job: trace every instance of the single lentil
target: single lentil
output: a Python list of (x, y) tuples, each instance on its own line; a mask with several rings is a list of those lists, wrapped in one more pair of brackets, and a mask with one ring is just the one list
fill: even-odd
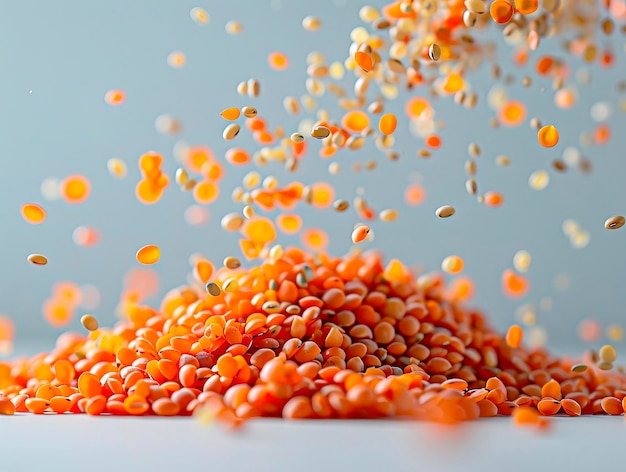
[(614, 216), (610, 218), (605, 221), (605, 228), (610, 230), (617, 229), (621, 228), (625, 224), (626, 220), (623, 216), (619, 215), (618, 216)]
[(47, 265), (48, 261), (48, 259), (44, 256), (40, 254), (30, 254), (27, 258), (28, 262), (32, 263), (31, 264), (40, 266)]
[(455, 211), (454, 207), (448, 205), (444, 205), (446, 206), (439, 207), (436, 211), (435, 213), (437, 217), (443, 218), (447, 218), (454, 215)]

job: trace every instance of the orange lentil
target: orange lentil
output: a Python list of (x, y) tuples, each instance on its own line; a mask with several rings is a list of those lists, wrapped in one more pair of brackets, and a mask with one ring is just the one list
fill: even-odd
[(109, 90), (105, 95), (105, 102), (110, 105), (117, 106), (122, 104), (125, 102), (126, 96), (125, 92), (123, 90), (115, 89), (113, 90)]
[(0, 415), (12, 415), (15, 413), (16, 409), (15, 405), (7, 398), (3, 396), (0, 396)]
[(422, 203), (425, 199), (425, 191), (421, 185), (416, 183), (413, 183), (408, 186), (405, 191), (404, 198), (405, 202), (409, 205), (416, 206)]
[(447, 293), (450, 298), (454, 301), (458, 302), (467, 301), (474, 297), (474, 285), (472, 280), (467, 277), (456, 277), (451, 283), (447, 289)]
[(311, 203), (312, 205), (319, 208), (327, 208), (331, 206), (334, 199), (334, 188), (330, 184), (322, 182), (311, 185), (312, 198)]
[(479, 408), (479, 417), (494, 417), (498, 415), (498, 409), (496, 405), (487, 399), (483, 399), (476, 402)]
[(240, 114), (240, 109), (236, 107), (232, 107), (224, 110), (220, 113), (220, 116), (226, 120), (231, 121), (233, 121), (239, 118)]
[(572, 89), (568, 88), (563, 88), (556, 92), (554, 97), (554, 101), (557, 107), (564, 109), (568, 109), (572, 107), (576, 104), (577, 98), (576, 93)]
[(25, 400), (25, 405), (28, 411), (35, 414), (43, 414), (49, 406), (49, 401), (44, 399), (31, 397)]
[(534, 51), (539, 47), (540, 37), (538, 33), (534, 30), (531, 30), (528, 34), (527, 42), (531, 50)]
[(184, 66), (186, 61), (186, 57), (185, 54), (179, 51), (174, 51), (168, 55), (167, 60), (168, 65), (175, 68), (179, 68)]
[(534, 13), (538, 8), (539, 4), (539, 0), (515, 0), (515, 9), (524, 15), (528, 15)]
[(517, 274), (513, 271), (507, 268), (502, 275), (502, 284), (504, 293), (508, 296), (512, 298), (519, 298), (525, 296), (529, 289), (529, 285), (528, 281), (524, 276)]
[[(14, 405), (15, 411), (16, 412), (27, 412), (28, 410), (25, 405), (25, 401), (29, 398), (27, 394), (19, 394), (14, 397), (10, 400), (13, 405)], [(11, 407), (7, 407), (7, 409), (9, 408)]]
[(544, 384), (541, 389), (541, 396), (545, 398), (546, 397), (550, 397), (557, 400), (561, 400), (562, 397), (560, 384), (556, 380), (552, 379)]
[(219, 187), (212, 181), (205, 180), (198, 183), (194, 187), (193, 192), (193, 196), (197, 203), (207, 205), (213, 202), (218, 198), (219, 194)]
[(561, 404), (559, 400), (553, 398), (547, 397), (540, 400), (537, 404), (537, 409), (541, 415), (546, 416), (551, 416), (557, 414), (561, 408)]
[(51, 326), (56, 327), (61, 327), (70, 323), (73, 315), (72, 308), (62, 301), (57, 299), (49, 299), (43, 305), (42, 309), (44, 317)]
[(295, 214), (279, 214), (276, 219), (276, 223), (278, 227), (283, 233), (288, 234), (297, 234), (300, 230), (302, 226), (302, 219), (299, 215)]
[(511, 127), (515, 127), (521, 125), (525, 121), (526, 117), (526, 107), (523, 102), (515, 101), (509, 101), (502, 106), (499, 111), (498, 115), (498, 119), (500, 123), (506, 126)]
[(365, 225), (359, 225), (353, 230), (351, 238), (353, 243), (356, 244), (366, 239), (370, 231), (369, 227)]
[(268, 57), (268, 62), (271, 68), (279, 71), (284, 70), (288, 67), (289, 61), (286, 55), (282, 53), (278, 52), (271, 52)]
[(180, 411), (180, 407), (174, 402), (170, 399), (166, 397), (162, 397), (154, 401), (151, 405), (151, 407), (154, 413), (159, 416), (173, 416), (177, 415)]
[(573, 399), (566, 398), (561, 401), (561, 405), (563, 410), (567, 415), (572, 416), (581, 416), (581, 406)]
[(444, 373), (452, 368), (451, 363), (447, 359), (439, 357), (433, 357), (427, 362), (427, 366), (430, 371), (434, 373)]
[(506, 23), (512, 18), (515, 8), (506, 0), (494, 0), (491, 5), (489, 10), (492, 18), (496, 23)]
[(88, 179), (81, 175), (70, 175), (61, 182), (61, 195), (68, 203), (77, 204), (86, 201), (90, 194), (91, 190), (91, 185)]
[(297, 396), (290, 399), (284, 406), (282, 410), (282, 414), (283, 418), (292, 419), (300, 419), (311, 418), (315, 416), (311, 401), (308, 397), (302, 396)]
[(99, 243), (100, 238), (100, 234), (98, 230), (92, 227), (86, 226), (78, 226), (74, 231), (72, 235), (73, 240), (77, 245), (86, 247), (93, 246)]
[(263, 217), (254, 217), (245, 221), (241, 230), (243, 235), (259, 245), (264, 245), (273, 242), (276, 238), (276, 233), (274, 225), (272, 221)]
[(208, 283), (214, 271), (214, 266), (210, 261), (206, 260), (198, 260), (194, 266), (193, 273), (195, 278), (200, 282), (205, 285)]
[(464, 264), (463, 260), (458, 256), (447, 256), (442, 262), (441, 265), (443, 271), (451, 274), (455, 274), (459, 273), (463, 270)]
[(491, 191), (484, 193), (484, 201), (485, 205), (492, 207), (498, 207), (502, 205), (504, 201), (504, 198), (501, 193), (492, 191)]
[(523, 336), (523, 331), (520, 325), (513, 325), (509, 327), (509, 328), (506, 334), (506, 342), (509, 347), (514, 348), (519, 348), (522, 342)]
[(315, 342), (311, 341), (305, 341), (301, 347), (295, 354), (295, 358), (298, 362), (303, 363), (308, 362), (313, 360), (321, 353), (321, 349)]
[(611, 137), (611, 129), (608, 125), (603, 123), (598, 125), (593, 132), (593, 140), (596, 145), (603, 145), (610, 141)]
[(538, 425), (540, 421), (539, 413), (535, 409), (528, 407), (519, 407), (514, 410), (513, 415), (513, 420), (515, 424), (520, 425)]
[(363, 71), (368, 72), (374, 68), (374, 62), (371, 55), (365, 52), (361, 51), (357, 51), (354, 55), (354, 60), (356, 63)]
[(72, 406), (72, 401), (70, 398), (62, 396), (55, 396), (50, 399), (49, 405), (50, 409), (56, 413), (60, 414), (68, 412)]
[(86, 413), (92, 416), (97, 416), (104, 412), (106, 406), (107, 398), (103, 395), (96, 395), (87, 399), (85, 406), (85, 413)]
[(370, 123), (370, 120), (367, 114), (359, 110), (351, 110), (344, 115), (341, 122), (342, 127), (346, 129), (355, 133), (360, 133), (368, 127)]
[(21, 213), (24, 220), (31, 224), (40, 224), (44, 222), (46, 218), (46, 213), (44, 209), (40, 205), (33, 203), (24, 204), (21, 208)]
[(388, 113), (381, 116), (379, 120), (379, 131), (385, 135), (389, 135), (393, 134), (397, 126), (397, 119), (395, 115), (390, 113)]
[(462, 77), (459, 73), (454, 72), (447, 75), (444, 80), (442, 87), (443, 91), (450, 94), (454, 94), (464, 89), (465, 83)]
[(607, 396), (601, 400), (601, 407), (604, 412), (609, 415), (621, 415), (624, 411), (622, 406), (622, 402), (618, 398), (610, 396)]
[(426, 111), (430, 109), (430, 104), (425, 98), (421, 97), (411, 97), (406, 103), (405, 108), (405, 112), (409, 118), (413, 119), (418, 118)]
[(318, 228), (309, 228), (302, 231), (301, 236), (301, 240), (304, 246), (314, 251), (324, 251), (328, 244), (328, 235), (322, 230)]
[(539, 129), (537, 137), (540, 145), (547, 148), (554, 147), (558, 143), (559, 139), (559, 134), (556, 128), (550, 124)]
[(426, 146), (432, 149), (437, 149), (442, 146), (442, 141), (440, 137), (438, 135), (434, 134), (427, 137), (426, 136), (425, 142)]
[(230, 148), (225, 155), (226, 160), (232, 165), (247, 165), (250, 161), (250, 156), (248, 152), (244, 149), (238, 148)]
[(143, 264), (149, 265), (154, 264), (160, 259), (160, 248), (155, 245), (146, 245), (141, 248), (137, 251), (136, 256), (137, 261)]
[(135, 192), (137, 199), (141, 202), (145, 204), (154, 204), (161, 198), (163, 190), (158, 184), (152, 181), (148, 180), (142, 180), (137, 184)]
[(234, 377), (237, 373), (239, 367), (236, 360), (229, 354), (224, 354), (218, 359), (216, 364), (219, 375), (226, 377)]
[(98, 379), (94, 374), (87, 372), (82, 372), (78, 378), (78, 388), (80, 393), (86, 398), (94, 397), (100, 394), (102, 390), (102, 388)]

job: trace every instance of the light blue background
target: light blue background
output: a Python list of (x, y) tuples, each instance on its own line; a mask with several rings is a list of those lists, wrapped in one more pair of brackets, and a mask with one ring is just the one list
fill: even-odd
[[(228, 106), (255, 105), (271, 126), (282, 125), (290, 134), (297, 124), (282, 108), (283, 96), (305, 94), (306, 54), (312, 50), (324, 53), (329, 63), (347, 58), (350, 29), (361, 24), (357, 14), (362, 2), (246, 1), (40, 1), (4, 1), (0, 21), (0, 268), (0, 311), (15, 319), (18, 341), (50, 343), (62, 330), (51, 329), (42, 318), (41, 306), (57, 279), (98, 285), (104, 301), (94, 313), (103, 325), (112, 324), (124, 273), (136, 264), (134, 254), (142, 244), (160, 244), (163, 254), (157, 267), (161, 278), (161, 293), (185, 281), (190, 253), (201, 251), (218, 264), (225, 256), (238, 253), (237, 238), (220, 230), (221, 215), (240, 209), (230, 201), (230, 192), (248, 169), (227, 169), (220, 201), (210, 206), (211, 220), (207, 226), (188, 227), (182, 215), (193, 198), (171, 186), (157, 206), (143, 206), (133, 197), (138, 176), (137, 159), (144, 151), (155, 150), (165, 155), (164, 170), (172, 176), (176, 168), (171, 149), (179, 138), (191, 144), (207, 144), (220, 159), (229, 146), (220, 138), (224, 124), (218, 113)], [(626, 212), (624, 114), (618, 111), (616, 82), (624, 77), (623, 36), (616, 32), (612, 38), (619, 64), (610, 71), (591, 68), (591, 86), (581, 87), (579, 104), (567, 112), (554, 107), (550, 80), (536, 78), (531, 88), (511, 87), (510, 96), (527, 102), (530, 116), (558, 126), (562, 138), (557, 148), (541, 149), (530, 126), (493, 131), (488, 122), (493, 113), (486, 105), (486, 93), (492, 82), (488, 68), (468, 75), (481, 100), (477, 110), (458, 108), (449, 97), (434, 102), (438, 119), (446, 122), (443, 147), (427, 160), (415, 156), (424, 143), (409, 134), (407, 121), (400, 120), (395, 149), (402, 154), (398, 162), (389, 162), (372, 146), (358, 153), (343, 151), (336, 156), (344, 171), (331, 177), (314, 143), (295, 178), (307, 183), (327, 180), (341, 190), (337, 196), (352, 199), (357, 186), (365, 187), (367, 200), (377, 209), (399, 207), (401, 216), (396, 223), (374, 222), (375, 246), (411, 265), (418, 263), (435, 270), (446, 255), (457, 254), (465, 258), (466, 273), (476, 280), (477, 296), (473, 304), (485, 309), (496, 326), (503, 329), (514, 321), (514, 310), (522, 303), (538, 304), (543, 297), (552, 297), (553, 309), (539, 314), (537, 322), (548, 330), (551, 347), (580, 350), (575, 328), (580, 320), (593, 316), (605, 325), (623, 322), (626, 273), (624, 250), (626, 229), (610, 232), (602, 227), (606, 217)], [(531, 171), (544, 168), (569, 145), (578, 146), (580, 132), (593, 130), (589, 107), (600, 100), (616, 103), (611, 123), (615, 137), (609, 145), (581, 150), (593, 162), (592, 176), (572, 169), (561, 175), (551, 171), (551, 185), (539, 193), (526, 184)], [(73, 173), (85, 174), (93, 184), (91, 198), (82, 205), (43, 201), (40, 184), (49, 176), (61, 178)], [(522, 302), (509, 300), (500, 291), (500, 272), (511, 265), (513, 254), (521, 248), (532, 252), (533, 264), (529, 274), (533, 288)], [(350, 231), (359, 218), (352, 212), (341, 214), (302, 208), (307, 226), (322, 225), (331, 234), (331, 251), (339, 255), (350, 248)], [(471, 141), (479, 143), (483, 152), (478, 161), (480, 189), (504, 191), (506, 204), (497, 210), (480, 205), (465, 192), (463, 164)], [(575, 218), (592, 236), (588, 248), (573, 250), (560, 228), (565, 218)], [(408, 208), (401, 205), (403, 192), (414, 172), (420, 173), (428, 196), (423, 206)], [(99, 228), (103, 242), (93, 249), (75, 246), (71, 231), (84, 223)], [(180, 137), (162, 136), (154, 128), (154, 119), (165, 112), (181, 119), (185, 130)], [(20, 205), (32, 201), (43, 203), (49, 215), (44, 225), (27, 225), (20, 216)], [(236, 95), (236, 84), (251, 77), (261, 80), (261, 97), (253, 100)], [(109, 175), (105, 164), (110, 157), (121, 157), (129, 167), (128, 177), (120, 182)], [(279, 49), (292, 61), (287, 71), (277, 72), (267, 66), (267, 54)], [(107, 107), (102, 97), (111, 88), (125, 89), (128, 101), (121, 107)], [(512, 70), (509, 47), (499, 40), (503, 69), (514, 73), (518, 81), (532, 70)], [(210, 24), (201, 28), (189, 18), (193, 6), (202, 6), (211, 14)], [(374, 159), (380, 162), (376, 172), (351, 173), (350, 163)], [(166, 57), (176, 49), (187, 55), (187, 65), (180, 70), (167, 66)], [(300, 22), (307, 14), (321, 17), (324, 26), (317, 32), (304, 31)], [(433, 211), (442, 204), (454, 204), (458, 214), (447, 220), (436, 219)], [(32, 267), (25, 259), (32, 252), (44, 253), (51, 261), (47, 267)], [(563, 56), (559, 41), (545, 41), (534, 56), (548, 52)], [(236, 37), (225, 34), (224, 24), (231, 19), (242, 23), (245, 31)], [(568, 273), (572, 286), (566, 291), (554, 290), (554, 277)], [(409, 95), (405, 93), (386, 108), (404, 118), (403, 105)], [(286, 182), (286, 174), (276, 163), (261, 170)], [(495, 165), (495, 155), (507, 154), (514, 163), (506, 169)], [(242, 132), (235, 144), (256, 150), (247, 132)], [(341, 117), (330, 96), (319, 102)], [(79, 330), (80, 310), (70, 328)], [(284, 246), (297, 242), (297, 238), (282, 238)], [(570, 60), (574, 71), (583, 65), (577, 60)]]

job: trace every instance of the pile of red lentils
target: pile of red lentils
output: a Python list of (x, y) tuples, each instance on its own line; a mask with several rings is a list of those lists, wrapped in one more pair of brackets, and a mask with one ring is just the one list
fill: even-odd
[[(247, 269), (238, 257), (228, 256), (219, 267), (201, 256), (192, 257), (193, 273), (191, 284), (169, 291), (158, 308), (145, 305), (136, 285), (155, 286), (148, 271), (130, 274), (120, 304), (121, 321), (111, 329), (102, 328), (93, 316), (86, 314), (80, 319), (89, 335), (63, 334), (52, 352), (0, 365), (0, 413), (191, 416), (235, 426), (254, 417), (313, 418), (410, 418), (450, 423), (500, 415), (513, 416), (516, 423), (547, 427), (549, 415), (622, 414), (626, 406), (626, 374), (613, 366), (618, 354), (609, 344), (577, 361), (553, 357), (542, 349), (523, 346), (523, 326), (513, 325), (504, 336), (493, 330), (482, 314), (465, 306), (473, 291), (472, 280), (460, 276), (447, 286), (442, 274), (415, 275), (397, 259), (385, 263), (380, 253), (360, 251), (358, 244), (372, 238), (374, 225), (396, 220), (399, 211), (390, 207), (377, 212), (361, 194), (350, 201), (335, 198), (334, 188), (326, 182), (280, 184), (275, 177), (251, 170), (231, 195), (243, 210), (225, 215), (220, 222), (224, 231), (241, 234), (240, 247)], [(471, 32), (499, 25), (506, 42), (514, 45), (514, 63), (525, 65), (546, 37), (565, 37), (567, 53), (609, 69), (617, 60), (606, 40), (626, 18), (626, 6), (614, 1), (513, 0), (399, 0), (378, 9), (365, 5), (358, 14), (365, 25), (352, 29), (347, 60), (328, 64), (321, 53), (308, 54), (305, 98), (282, 97), (282, 104), (290, 114), (317, 111), (317, 120), (305, 119), (294, 130), (272, 129), (255, 106), (225, 108), (223, 140), (234, 141), (243, 129), (260, 145), (255, 152), (234, 146), (218, 159), (209, 147), (179, 145), (174, 152), (180, 165), (173, 178), (180, 190), (190, 192), (197, 205), (186, 214), (189, 224), (200, 224), (207, 216), (202, 209), (220, 197), (220, 182), (228, 166), (262, 166), (278, 161), (294, 174), (311, 147), (330, 162), (329, 173), (338, 174), (341, 168), (332, 158), (340, 149), (357, 152), (370, 140), (389, 160), (397, 160), (394, 134), (401, 119), (383, 108), (403, 89), (427, 88), (433, 98), (449, 96), (460, 106), (475, 108), (478, 98), (465, 79), (466, 72), (489, 61), (494, 45), (475, 40)], [(355, 211), (359, 219), (351, 236), (355, 249), (341, 259), (325, 254), (329, 236), (319, 228), (303, 229), (302, 217), (294, 210), (301, 203), (336, 212)], [(413, 95), (404, 107), (412, 131), (425, 142), (417, 155), (426, 158), (445, 143), (437, 133), (433, 107), (426, 97)], [(170, 185), (160, 153), (147, 152), (138, 159), (143, 179), (136, 184), (136, 197), (145, 204), (156, 204)], [(552, 78), (556, 106), (569, 109), (577, 98), (566, 84), (570, 73), (566, 61), (551, 55), (535, 56), (536, 76)], [(52, 326), (65, 326), (79, 305), (80, 290), (71, 283), (58, 284), (42, 310)], [(527, 107), (496, 88), (487, 100), (497, 113), (491, 125), (515, 127), (527, 122)], [(502, 290), (515, 299), (527, 293), (530, 254), (520, 250), (502, 277)], [(83, 175), (71, 175), (61, 182), (49, 181), (42, 188), (43, 196), (55, 194), (76, 205), (90, 197), (90, 181)], [(467, 193), (486, 206), (502, 206), (505, 196), (495, 191), (478, 192), (475, 160), (481, 153), (479, 144), (471, 143), (465, 167)], [(539, 145), (550, 149), (560, 141), (557, 127), (531, 119)], [(604, 106), (594, 112), (601, 122), (588, 138), (599, 146), (611, 139)], [(46, 210), (37, 203), (24, 203), (21, 214), (28, 223), (39, 224), (46, 219)], [(77, 245), (97, 245), (101, 237), (94, 227), (78, 227), (73, 236)], [(136, 261), (147, 266), (159, 262), (161, 247), (148, 244), (137, 251)], [(571, 220), (563, 226), (574, 247), (584, 247), (589, 236)], [(319, 109), (315, 99), (328, 91), (336, 96), (341, 117)], [(237, 92), (254, 100), (262, 92), (259, 81), (252, 78), (236, 86)], [(181, 123), (165, 114), (155, 121), (158, 132), (176, 135)], [(454, 275), (463, 272), (463, 259), (453, 254), (442, 261), (442, 272)], [(286, 234), (301, 233), (303, 249), (279, 245), (277, 229)], [(419, 205), (425, 196), (419, 184), (411, 184), (404, 193), (407, 205)], [(117, 157), (106, 163), (113, 178), (126, 178), (127, 165)], [(276, 71), (290, 67), (287, 55), (273, 51), (267, 61)], [(111, 90), (104, 95), (108, 105), (122, 106), (127, 96), (123, 90)], [(189, 14), (200, 27), (209, 23), (209, 13), (197, 6)], [(528, 183), (539, 190), (548, 184), (546, 171), (537, 171)], [(185, 67), (185, 54), (177, 51), (166, 58), (170, 67)], [(306, 17), (301, 25), (310, 32), (323, 27), (320, 18)], [(445, 204), (433, 211), (438, 218), (454, 217), (456, 209)], [(609, 217), (604, 226), (611, 231), (625, 225), (624, 216)], [(11, 323), (0, 318), (0, 340), (11, 338)], [(348, 70), (354, 74), (353, 91), (338, 84)], [(32, 253), (27, 259), (33, 265), (47, 265), (46, 256)], [(228, 34), (240, 34), (243, 26), (233, 20), (225, 26)], [(552, 167), (562, 172), (570, 163), (555, 159)], [(377, 99), (368, 100), (369, 88), (377, 89)], [(508, 166), (509, 158), (500, 155), (497, 163)], [(533, 78), (525, 77), (522, 84), (530, 87)], [(367, 161), (364, 168), (375, 168), (375, 161)], [(503, 72), (495, 65), (494, 80)], [(272, 219), (259, 213), (277, 213)]]

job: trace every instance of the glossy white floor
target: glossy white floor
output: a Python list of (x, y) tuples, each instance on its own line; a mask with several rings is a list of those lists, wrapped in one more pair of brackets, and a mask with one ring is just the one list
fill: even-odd
[(292, 422), (276, 420), (251, 421), (242, 431), (229, 432), (217, 427), (206, 427), (189, 418), (95, 418), (84, 416), (45, 416), (17, 415), (12, 417), (0, 417), (0, 470), (4, 472), (37, 471), (183, 471), (187, 470), (276, 472), (341, 471), (476, 471), (480, 472), (622, 470), (626, 425), (622, 417), (553, 418), (551, 431), (541, 434), (514, 426), (508, 418), (487, 419), (454, 428), (418, 423), (383, 421), (314, 421)]

